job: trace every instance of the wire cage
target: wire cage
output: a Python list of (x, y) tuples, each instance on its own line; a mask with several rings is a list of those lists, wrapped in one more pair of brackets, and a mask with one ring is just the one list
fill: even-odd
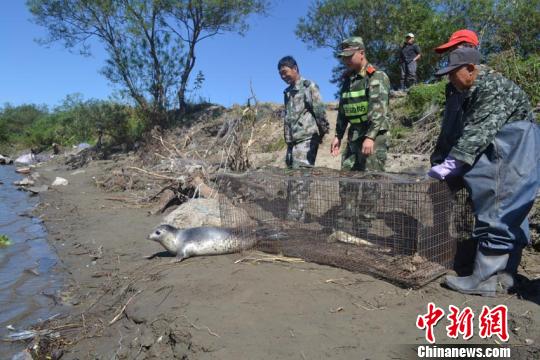
[(473, 222), (472, 213), (464, 191), (453, 194), (445, 183), (404, 174), (344, 172), (320, 168), (305, 170), (268, 169), (240, 174), (223, 173), (218, 176), (220, 192), (220, 213), (222, 226), (230, 228), (233, 233), (241, 238), (249, 238), (257, 250), (301, 258), (307, 261), (344, 268), (353, 271), (367, 273), (407, 287), (419, 287), (440, 276), (453, 266), (458, 241), (468, 238)]

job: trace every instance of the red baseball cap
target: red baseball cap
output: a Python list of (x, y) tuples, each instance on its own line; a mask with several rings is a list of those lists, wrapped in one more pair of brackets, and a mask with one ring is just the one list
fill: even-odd
[(448, 42), (437, 47), (435, 50), (438, 53), (443, 53), (447, 51), (451, 47), (457, 44), (464, 42), (470, 43), (474, 45), (474, 46), (478, 46), (479, 43), (477, 35), (474, 31), (463, 29), (465, 30), (459, 30), (453, 33), (449, 39)]

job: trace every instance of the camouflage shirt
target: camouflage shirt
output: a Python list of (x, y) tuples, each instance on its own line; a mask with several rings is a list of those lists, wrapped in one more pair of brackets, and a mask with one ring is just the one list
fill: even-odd
[(446, 108), (441, 131), (434, 154), (440, 154), (438, 163), (449, 155), (470, 165), (474, 163), (478, 155), (482, 153), (491, 143), (500, 129), (507, 123), (523, 120), (533, 119), (532, 109), (526, 93), (516, 84), (487, 66), (480, 65), (479, 74), (472, 87), (467, 91), (460, 94), (450, 83), (447, 92), (447, 103), (452, 102), (449, 96), (462, 97), (462, 100), (457, 101), (455, 105), (461, 104), (461, 109), (458, 109), (461, 119), (451, 115), (451, 109)]
[[(371, 64), (369, 64), (358, 73), (354, 74), (346, 79), (341, 89), (340, 93), (342, 94), (338, 110), (338, 115), (336, 125), (336, 135), (340, 141), (343, 137), (349, 123), (345, 116), (343, 105), (343, 93), (360, 87), (367, 88), (368, 102), (367, 124), (362, 126), (368, 126), (364, 136), (374, 139), (382, 132), (389, 130), (390, 123), (389, 102), (390, 82), (387, 74), (383, 71), (375, 69)], [(374, 70), (371, 74), (367, 74), (370, 69)]]
[(285, 142), (289, 144), (295, 144), (308, 139), (319, 132), (316, 119), (324, 119), (326, 122), (326, 108), (322, 101), (318, 86), (314, 82), (301, 78), (295, 84), (288, 87), (284, 90), (285, 116), (284, 117), (284, 134)]

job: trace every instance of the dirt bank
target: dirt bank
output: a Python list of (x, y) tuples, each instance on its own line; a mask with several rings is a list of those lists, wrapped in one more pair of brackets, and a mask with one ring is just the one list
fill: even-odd
[[(460, 295), (442, 288), (437, 281), (419, 290), (403, 289), (369, 276), (310, 263), (252, 262), (235, 263), (249, 254), (192, 258), (177, 264), (156, 244), (144, 239), (163, 216), (149, 215), (148, 210), (119, 200), (126, 197), (124, 193), (106, 193), (97, 189), (93, 179), (110, 170), (110, 163), (94, 162), (82, 171), (73, 172), (51, 166), (40, 170), (45, 182), (59, 176), (69, 179), (69, 185), (51, 190), (43, 195), (41, 211), (54, 245), (70, 278), (65, 290), (57, 298), (65, 304), (68, 316), (54, 326), (71, 325), (62, 333), (66, 338), (53, 346), (65, 345), (64, 359), (144, 359), (148, 358), (217, 359), (407, 359), (405, 344), (425, 343), (423, 332), (414, 327), (417, 316), (425, 313), (427, 303), (432, 302), (445, 309), (451, 304), (461, 307), (470, 306), (478, 316), (483, 305), (507, 304), (509, 312), (510, 343), (515, 345), (513, 358), (536, 358), (540, 350), (540, 259), (538, 254), (527, 253), (521, 273), (529, 279), (529, 300), (519, 299), (517, 295), (500, 297), (494, 299)], [(436, 328), (437, 343), (463, 342), (448, 339), (445, 335), (446, 322), (442, 320)], [(475, 326), (475, 335), (470, 342), (496, 345), (497, 338), (482, 340)], [(151, 261), (143, 256), (159, 253)]]

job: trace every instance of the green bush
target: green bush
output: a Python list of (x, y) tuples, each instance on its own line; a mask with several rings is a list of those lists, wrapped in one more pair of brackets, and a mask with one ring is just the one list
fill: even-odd
[(31, 105), (12, 106), (8, 104), (0, 109), (0, 142), (1, 148), (8, 148), (14, 145), (18, 147), (35, 147), (42, 150), (50, 147), (54, 142), (66, 146), (83, 142), (96, 143), (100, 130), (103, 136), (102, 140), (105, 145), (118, 145), (125, 144), (129, 147), (138, 139), (139, 139), (147, 128), (147, 120), (144, 115), (129, 106), (108, 101), (94, 100), (88, 100), (84, 101), (80, 95), (69, 95), (59, 106), (50, 111), (43, 107)]
[(3, 247), (11, 245), (11, 242), (9, 238), (5, 235), (0, 235), (0, 247)]
[(32, 104), (25, 104), (17, 106), (13, 106), (9, 104), (5, 104), (0, 110), (0, 143), (7, 144), (12, 144), (26, 142), (25, 140), (29, 134), (28, 130), (31, 125), (40, 118), (47, 115), (48, 111), (46, 107)]
[(0, 119), (0, 143), (2, 143), (7, 142), (9, 138), (8, 135), (8, 127), (5, 120), (4, 119)]
[(141, 138), (145, 131), (148, 129), (149, 123), (142, 115), (135, 111), (131, 111), (129, 116), (127, 120), (127, 133), (131, 144)]
[(431, 84), (419, 84), (410, 88), (408, 93), (406, 106), (410, 117), (417, 117), (423, 114), (429, 106), (436, 105), (441, 108), (445, 105), (445, 88), (448, 81), (444, 80)]
[(513, 50), (509, 50), (493, 55), (489, 58), (488, 64), (521, 87), (528, 95), (533, 107), (540, 103), (540, 53), (532, 54), (525, 58), (520, 56)]
[(406, 127), (402, 125), (399, 125), (395, 124), (397, 125), (391, 127), (390, 130), (390, 135), (392, 139), (402, 139), (407, 137), (407, 135), (413, 130), (409, 127)]
[(28, 146), (47, 147), (55, 142), (61, 144), (67, 145), (68, 143), (65, 138), (66, 134), (59, 116), (55, 114), (51, 115), (45, 116), (39, 118), (31, 125), (27, 131), (27, 136), (19, 141)]

